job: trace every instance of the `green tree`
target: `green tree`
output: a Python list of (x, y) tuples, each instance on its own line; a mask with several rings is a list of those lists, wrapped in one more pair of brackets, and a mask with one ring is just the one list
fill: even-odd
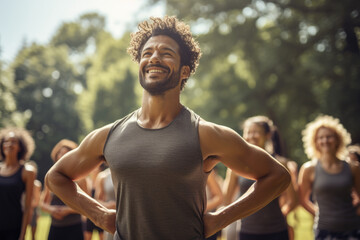
[(36, 149), (33, 158), (39, 165), (39, 178), (42, 180), (46, 172), (51, 165), (50, 154), (52, 148), (60, 139), (65, 138), (71, 139), (77, 141), (81, 131), (80, 119), (75, 108), (75, 104), (77, 100), (77, 93), (74, 91), (76, 84), (79, 84), (77, 73), (69, 59), (68, 52), (66, 47), (46, 47), (35, 44), (30, 46), (23, 48), (16, 58), (12, 66), (14, 74), (14, 81), (16, 89), (14, 92), (14, 97), (16, 101), (17, 110), (21, 112), (26, 112), (30, 117), (25, 127), (32, 132), (36, 143)]
[(66, 45), (69, 49), (71, 53), (83, 53), (90, 46), (94, 47), (96, 44), (97, 38), (102, 31), (103, 33), (106, 22), (105, 18), (97, 13), (88, 13), (80, 16), (77, 20), (63, 23), (56, 32), (51, 41), (51, 45), (56, 46)]
[(91, 63), (87, 73), (87, 81), (88, 87), (81, 95), (78, 108), (81, 112), (82, 119), (88, 131), (92, 130), (110, 123), (124, 116), (135, 109), (138, 105), (135, 83), (137, 82), (137, 70), (136, 66), (131, 60), (126, 51), (129, 41), (129, 35), (125, 34), (123, 38), (116, 40), (111, 35), (104, 33), (99, 39), (99, 46), (96, 55), (91, 59)]
[(287, 155), (299, 162), (306, 161), (301, 142), (301, 131), (307, 122), (312, 120), (320, 113), (332, 115), (339, 118), (352, 135), (353, 142), (360, 142), (359, 115), (360, 65), (359, 51), (360, 27), (360, 2), (348, 0), (339, 2), (325, 0), (305, 1), (263, 1), (259, 0), (247, 1), (212, 1), (202, 0), (194, 2), (187, 0), (181, 1), (167, 0), (168, 15), (175, 15), (189, 22), (197, 36), (203, 51), (203, 56), (191, 87), (191, 91), (185, 91), (183, 97), (191, 103), (195, 92), (200, 100), (195, 100), (194, 107), (207, 118), (230, 126), (239, 130), (239, 124), (246, 118), (253, 115), (262, 114), (269, 116), (278, 125), (286, 147)]

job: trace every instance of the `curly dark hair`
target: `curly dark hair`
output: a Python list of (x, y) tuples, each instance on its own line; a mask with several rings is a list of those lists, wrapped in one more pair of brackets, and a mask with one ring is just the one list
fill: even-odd
[(20, 150), (17, 156), (18, 160), (29, 160), (34, 151), (35, 147), (34, 139), (32, 138), (30, 133), (26, 129), (13, 127), (8, 127), (10, 128), (5, 128), (0, 130), (0, 155), (2, 160), (4, 160), (5, 156), (3, 152), (3, 144), (5, 139), (11, 132), (13, 133), (15, 138), (17, 138), (19, 142)]
[[(141, 58), (141, 52), (143, 47), (150, 37), (154, 36), (163, 35), (169, 36), (177, 42), (180, 48), (180, 52), (181, 66), (189, 66), (191, 74), (195, 73), (197, 67), (201, 56), (201, 50), (198, 43), (194, 38), (191, 33), (189, 25), (185, 24), (184, 22), (180, 21), (174, 16), (165, 16), (164, 18), (150, 17), (150, 21), (145, 21), (139, 24), (138, 27), (139, 30), (131, 35), (130, 45), (128, 49), (128, 53), (132, 56), (133, 61), (139, 63)], [(184, 79), (181, 85), (181, 90), (183, 88), (187, 80), (188, 79)]]

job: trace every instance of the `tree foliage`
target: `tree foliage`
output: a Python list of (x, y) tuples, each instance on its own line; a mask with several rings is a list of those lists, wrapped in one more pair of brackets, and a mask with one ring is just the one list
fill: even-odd
[(300, 162), (306, 161), (301, 142), (301, 132), (307, 122), (312, 120), (319, 114), (329, 114), (339, 118), (352, 135), (353, 142), (360, 142), (360, 103), (359, 99), (360, 81), (360, 54), (359, 50), (360, 28), (360, 2), (350, 0), (338, 2), (325, 0), (303, 1), (284, 1), (280, 0), (264, 1), (260, 0), (246, 1), (215, 1), (201, 0), (196, 2), (187, 0), (182, 1), (166, 0), (168, 15), (175, 15), (191, 24), (192, 31), (196, 33), (203, 53), (199, 68), (189, 89), (185, 90), (183, 98), (199, 112), (210, 120), (224, 124), (240, 130), (239, 124), (247, 117), (260, 114), (269, 116), (278, 126), (286, 147), (287, 155)]
[(32, 158), (39, 164), (39, 176), (42, 178), (52, 163), (50, 159), (50, 153), (52, 148), (60, 139), (65, 138), (71, 139), (76, 141), (81, 131), (81, 126), (78, 114), (74, 106), (77, 100), (77, 95), (74, 90), (75, 85), (78, 84), (77, 74), (69, 58), (66, 47), (53, 48), (34, 44), (23, 49), (17, 56), (12, 67), (14, 70), (14, 81), (16, 88), (14, 95), (16, 101), (17, 111), (26, 113), (30, 116), (25, 126), (32, 133), (36, 143), (36, 150)]
[[(9, 119), (15, 113), (23, 118), (24, 127), (32, 132), (36, 143), (36, 150), (32, 158), (39, 164), (39, 177), (41, 181), (51, 165), (50, 154), (52, 148), (60, 139), (65, 138), (80, 142), (83, 136), (93, 129), (115, 121), (137, 106), (136, 101), (134, 82), (136, 78), (135, 66), (127, 55), (126, 50), (129, 39), (128, 34), (124, 39), (116, 40), (108, 33), (104, 31), (105, 21), (104, 17), (94, 13), (90, 13), (81, 16), (75, 21), (62, 24), (48, 45), (31, 44), (22, 48), (9, 68), (5, 73), (10, 78), (4, 78), (1, 70), (1, 82), (0, 86), (1, 96), (0, 100), (1, 114)], [(15, 121), (5, 121), (3, 117), (0, 122), (4, 126), (20, 124)]]

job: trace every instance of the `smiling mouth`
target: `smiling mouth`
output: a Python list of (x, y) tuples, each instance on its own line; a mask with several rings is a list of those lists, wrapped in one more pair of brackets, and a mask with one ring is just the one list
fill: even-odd
[(146, 73), (166, 73), (166, 71), (158, 69), (150, 69), (146, 70)]
[(156, 65), (152, 64), (150, 65), (149, 65), (145, 68), (145, 72), (148, 73), (153, 73), (157, 74), (155, 73), (160, 73), (160, 74), (169, 72), (169, 69), (166, 67), (160, 65)]

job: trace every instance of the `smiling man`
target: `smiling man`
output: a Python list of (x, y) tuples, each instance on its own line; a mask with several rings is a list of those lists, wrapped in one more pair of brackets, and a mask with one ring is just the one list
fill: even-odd
[[(180, 93), (191, 74), (195, 73), (201, 53), (199, 46), (192, 36), (189, 26), (175, 18), (167, 16), (163, 18), (154, 18), (139, 24), (139, 31), (133, 34), (128, 51), (135, 61), (139, 63), (139, 80), (143, 89), (142, 107), (112, 124), (105, 126), (90, 133), (82, 142), (79, 147), (66, 155), (51, 168), (46, 177), (46, 183), (53, 192), (61, 198), (64, 202), (89, 218), (95, 223), (113, 234), (115, 240), (203, 239), (210, 236), (234, 221), (250, 215), (264, 206), (286, 189), (290, 181), (290, 177), (286, 169), (267, 153), (259, 148), (247, 143), (233, 130), (204, 120), (180, 103)], [(206, 197), (205, 188), (208, 175), (219, 161), (242, 176), (256, 180), (252, 188), (242, 198), (214, 213), (205, 213), (206, 205)], [(116, 211), (108, 209), (81, 191), (73, 181), (86, 175), (105, 160), (109, 164), (114, 184), (116, 199)]]

